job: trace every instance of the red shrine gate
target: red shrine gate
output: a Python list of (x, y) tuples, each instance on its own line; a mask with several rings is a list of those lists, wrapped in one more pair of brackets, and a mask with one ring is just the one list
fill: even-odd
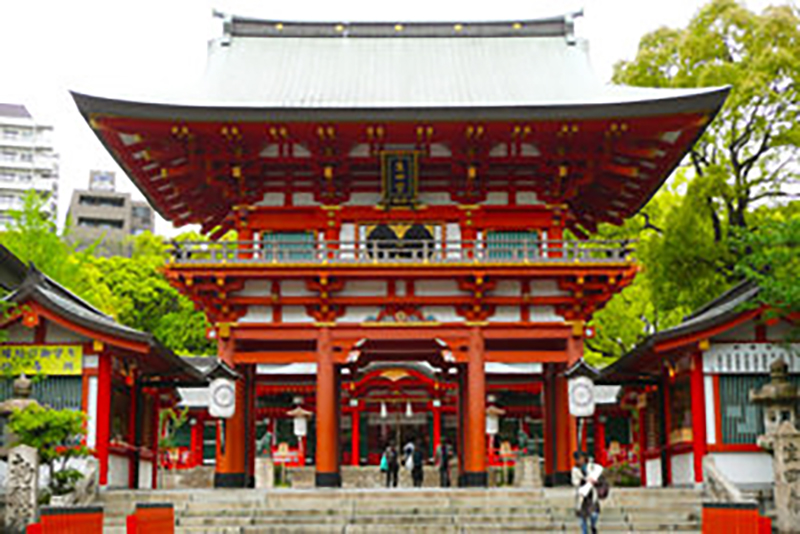
[[(217, 485), (248, 485), (253, 474), (257, 391), (266, 391), (257, 366), (307, 362), (316, 364), (313, 386), (317, 485), (340, 485), (342, 414), (369, 408), (358, 392), (359, 380), (379, 363), (427, 363), (448, 395), (437, 400), (458, 417), (456, 442), (462, 485), (486, 485), (486, 392), (508, 384), (486, 375), (491, 365), (538, 365), (520, 391), (543, 394), (545, 472), (552, 483), (568, 476), (576, 428), (567, 408), (564, 368), (582, 357), (586, 320), (636, 275), (628, 244), (585, 240), (603, 221), (618, 224), (638, 211), (668, 176), (722, 104), (727, 90), (660, 90), (608, 87), (593, 78), (584, 45), (574, 36), (571, 16), (532, 21), (462, 24), (328, 24), (226, 19), (225, 35), (209, 47), (209, 66), (198, 96), (168, 95), (156, 104), (73, 95), (99, 138), (162, 215), (176, 224), (197, 223), (214, 240), (235, 229), (235, 241), (178, 243), (166, 272), (169, 280), (206, 312), (219, 343), (219, 357), (239, 371), (236, 414), (218, 432)], [(282, 381), (273, 379), (268, 390), (279, 395)], [(298, 387), (286, 381), (283, 392)], [(401, 392), (411, 404), (411, 389)], [(433, 409), (435, 396), (423, 399)]]

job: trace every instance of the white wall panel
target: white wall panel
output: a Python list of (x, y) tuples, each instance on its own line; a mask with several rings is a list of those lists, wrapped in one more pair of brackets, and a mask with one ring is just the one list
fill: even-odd
[(152, 489), (152, 485), (153, 463), (148, 460), (139, 460), (138, 483), (138, 489)]
[(530, 294), (535, 297), (542, 296), (563, 296), (568, 295), (568, 292), (560, 289), (555, 280), (532, 280), (530, 283)]
[(51, 321), (47, 321), (47, 328), (46, 341), (49, 343), (69, 343), (71, 344), (82, 343), (90, 341), (87, 337), (77, 334), (70, 330), (64, 328), (60, 325)]
[(529, 320), (532, 322), (559, 322), (564, 321), (562, 317), (555, 313), (555, 308), (552, 306), (530, 306), (529, 311)]
[(491, 293), (492, 296), (513, 297), (519, 297), (521, 294), (521, 283), (516, 280), (499, 280)]
[(532, 205), (541, 204), (536, 195), (535, 192), (521, 191), (516, 194), (517, 198), (516, 199), (517, 204), (522, 205)]
[(415, 282), (415, 293), (419, 296), (453, 296), (468, 295), (468, 293), (460, 290), (456, 281), (452, 280), (421, 280)]
[(772, 456), (765, 452), (738, 452), (734, 453), (710, 453), (716, 465), (725, 476), (735, 484), (744, 485), (750, 484), (755, 485), (774, 484), (774, 476)]
[(315, 322), (315, 319), (307, 314), (305, 306), (282, 306), (282, 322), (287, 323), (310, 323)]
[(109, 454), (108, 475), (108, 481), (107, 486), (111, 488), (125, 488), (129, 487), (129, 483), (130, 461), (127, 456), (120, 456), (113, 454)]
[(519, 306), (499, 306), (495, 309), (495, 313), (487, 320), (490, 322), (517, 322), (521, 321), (521, 310)]
[(352, 281), (347, 281), (344, 288), (341, 293), (341, 296), (351, 297), (364, 296), (372, 296), (385, 297), (387, 294), (387, 282), (379, 280), (356, 280)]
[(291, 296), (295, 297), (304, 296), (316, 296), (316, 293), (308, 290), (304, 281), (302, 280), (285, 280), (280, 282), (281, 296)]
[(694, 454), (691, 452), (682, 454), (675, 455), (670, 458), (671, 464), (672, 486), (694, 486), (695, 482), (694, 475)]
[(351, 193), (350, 198), (344, 205), (374, 206), (379, 204), (382, 199), (381, 193)]
[(508, 205), (509, 200), (507, 192), (496, 192), (488, 192), (486, 200), (482, 203), (485, 205)]
[(418, 199), (422, 204), (433, 205), (446, 205), (453, 204), (449, 193), (445, 192), (422, 192), (418, 194)]
[(714, 380), (713, 376), (707, 375), (704, 378), (705, 413), (706, 421), (706, 435), (708, 444), (717, 444), (716, 433), (716, 412), (717, 408), (716, 403), (714, 387)]
[(314, 199), (313, 193), (304, 193), (294, 193), (292, 199), (293, 197), (293, 204), (296, 206), (315, 206), (320, 204)]
[(241, 323), (269, 323), (273, 321), (273, 310), (271, 306), (254, 306), (252, 305), (247, 307), (247, 313), (237, 321)]
[(271, 295), (272, 280), (246, 280), (242, 290), (230, 293), (233, 296), (243, 296), (254, 297), (267, 296)]
[(98, 376), (89, 376), (88, 381), (87, 410), (87, 447), (91, 449), (96, 447), (97, 428), (98, 400)]
[(375, 321), (380, 313), (382, 308), (375, 306), (348, 306), (345, 313), (341, 318), (337, 319), (337, 323), (358, 323), (366, 321)]
[(661, 487), (663, 483), (662, 474), (662, 463), (660, 458), (645, 460), (646, 486), (649, 487)]
[(263, 206), (272, 207), (283, 206), (285, 203), (285, 193), (266, 193), (260, 202), (256, 203), (256, 206)]
[(432, 316), (433, 320), (440, 322), (460, 322), (464, 319), (457, 314), (454, 307), (450, 306), (424, 306), (420, 308), (423, 316), (427, 321)]

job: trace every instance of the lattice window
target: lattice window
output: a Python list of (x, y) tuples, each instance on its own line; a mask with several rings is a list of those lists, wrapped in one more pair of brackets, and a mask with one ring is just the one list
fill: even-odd
[(282, 232), (270, 232), (262, 234), (262, 239), (265, 259), (270, 260), (274, 255), (278, 261), (311, 261), (314, 257), (316, 239), (314, 232), (302, 231), (284, 231)]
[(488, 231), (486, 234), (485, 242), (488, 259), (499, 260), (516, 260), (536, 258), (538, 255), (539, 240), (537, 231), (507, 231)]
[[(49, 376), (33, 382), (32, 397), (41, 404), (56, 409), (63, 409), (82, 410), (82, 376)], [(0, 380), (0, 402), (12, 397), (13, 389), (13, 379)]]

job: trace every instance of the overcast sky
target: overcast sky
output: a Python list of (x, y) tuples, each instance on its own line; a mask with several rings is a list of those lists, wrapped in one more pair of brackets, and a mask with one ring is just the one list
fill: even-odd
[[(59, 218), (63, 222), (73, 189), (86, 187), (91, 169), (109, 169), (117, 171), (117, 188), (143, 198), (110, 157), (78, 113), (68, 93), (70, 89), (102, 96), (135, 96), (158, 92), (159, 87), (184, 85), (200, 77), (205, 64), (206, 41), (221, 34), (221, 21), (212, 17), (212, 10), (271, 19), (332, 21), (493, 20), (516, 20), (563, 13), (583, 8), (585, 14), (577, 23), (577, 35), (589, 40), (593, 66), (602, 80), (609, 80), (614, 62), (634, 57), (641, 36), (661, 26), (684, 27), (705, 0), (646, 0), (520, 1), (502, 0), (463, 2), (436, 0), (405, 0), (398, 2), (351, 0), (138, 0), (125, 2), (104, 0), (4, 0), (0, 9), (0, 102), (25, 104), (39, 122), (54, 125), (56, 150), (60, 153)], [(157, 233), (175, 234), (169, 222), (157, 220)], [(747, 0), (747, 6), (757, 11), (773, 1)]]

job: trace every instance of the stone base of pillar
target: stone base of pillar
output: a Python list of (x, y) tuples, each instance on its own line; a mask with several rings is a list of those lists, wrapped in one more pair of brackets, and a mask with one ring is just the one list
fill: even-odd
[(460, 478), (460, 486), (465, 487), (488, 487), (488, 477), (487, 472), (464, 472)]
[(340, 473), (328, 473), (316, 472), (315, 475), (315, 483), (316, 487), (332, 487), (337, 488), (342, 486)]
[(245, 473), (214, 473), (214, 487), (219, 488), (240, 488), (247, 487), (248, 478)]
[(542, 481), (539, 456), (521, 456), (518, 457), (514, 473), (514, 486), (525, 488), (542, 488)]
[(548, 487), (563, 486), (567, 486), (571, 485), (571, 472), (556, 472), (558, 473), (545, 475), (545, 485)]
[(255, 461), (255, 487), (259, 489), (272, 489), (274, 486), (274, 464), (272, 458), (264, 456), (266, 457), (257, 457)]

